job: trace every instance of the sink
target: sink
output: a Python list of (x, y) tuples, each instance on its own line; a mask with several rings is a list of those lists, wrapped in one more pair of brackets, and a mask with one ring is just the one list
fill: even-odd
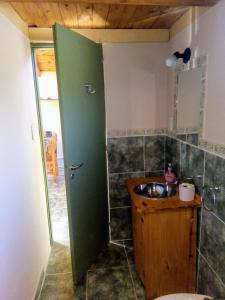
[(157, 199), (164, 198), (172, 196), (176, 194), (176, 186), (175, 184), (171, 184), (163, 183), (151, 182), (153, 183), (147, 183), (141, 184), (137, 186), (134, 188), (134, 192), (138, 195), (143, 196), (149, 198), (153, 198)]

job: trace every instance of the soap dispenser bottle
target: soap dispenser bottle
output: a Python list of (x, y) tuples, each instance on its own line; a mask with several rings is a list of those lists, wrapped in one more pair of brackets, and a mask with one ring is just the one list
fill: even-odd
[(165, 181), (170, 184), (174, 184), (176, 181), (176, 175), (174, 171), (171, 163), (168, 163), (167, 169), (165, 173)]

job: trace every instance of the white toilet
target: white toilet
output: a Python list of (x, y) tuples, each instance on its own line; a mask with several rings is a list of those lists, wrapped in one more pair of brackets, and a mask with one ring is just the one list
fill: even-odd
[(214, 299), (210, 297), (209, 296), (196, 294), (184, 293), (180, 293), (178, 294), (173, 294), (162, 296), (154, 300), (199, 300), (210, 299)]

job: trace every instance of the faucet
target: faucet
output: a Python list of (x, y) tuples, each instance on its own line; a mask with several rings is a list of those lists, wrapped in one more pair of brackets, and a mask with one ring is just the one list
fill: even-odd
[(187, 181), (193, 183), (194, 183), (194, 180), (197, 179), (201, 179), (204, 177), (201, 175), (198, 175), (194, 176), (186, 176), (178, 178), (177, 177), (176, 184), (178, 184), (183, 181)]
[(194, 179), (202, 179), (203, 177), (203, 176), (199, 174), (194, 176), (188, 176), (184, 178), (187, 180), (194, 181)]

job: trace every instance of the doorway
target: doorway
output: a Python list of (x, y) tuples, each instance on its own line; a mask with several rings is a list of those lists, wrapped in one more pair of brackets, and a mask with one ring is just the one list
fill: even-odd
[[(53, 27), (54, 46), (57, 69), (57, 76), (59, 95), (59, 103), (62, 128), (63, 149), (65, 177), (69, 220), (70, 244), (72, 263), (72, 272), (67, 272), (73, 275), (73, 282), (77, 289), (85, 279), (87, 273), (108, 241), (107, 173), (106, 152), (104, 84), (102, 46), (56, 23)], [(37, 89), (38, 108), (40, 123), (40, 130), (42, 137), (43, 160), (45, 166), (46, 186), (49, 182), (48, 173), (48, 151), (45, 139), (53, 137), (55, 132), (49, 132), (43, 128), (40, 91), (38, 74), (42, 76), (43, 70), (40, 63), (38, 64), (37, 49), (46, 50), (53, 47), (36, 47), (34, 51), (35, 74)], [(53, 165), (51, 159), (52, 176), (56, 183), (57, 169)], [(44, 291), (48, 291), (49, 281), (45, 279)], [(49, 212), (49, 220), (52, 220), (50, 202), (48, 200)], [(54, 100), (48, 95), (44, 100), (49, 101)], [(64, 284), (70, 282), (68, 278), (64, 278)], [(47, 59), (47, 66), (51, 60)], [(54, 241), (54, 230), (50, 230), (53, 234)], [(59, 242), (67, 240), (63, 238)], [(50, 192), (49, 186), (46, 191)], [(48, 89), (51, 84), (47, 84)], [(49, 277), (50, 282), (53, 279)]]
[(37, 106), (39, 121), (43, 159), (43, 166), (45, 178), (47, 201), (47, 206), (49, 222), (49, 227), (52, 247), (48, 266), (46, 272), (46, 280), (51, 275), (62, 277), (67, 276), (71, 273), (70, 280), (72, 280), (72, 273), (70, 249), (69, 227), (67, 202), (65, 181), (64, 162), (62, 140), (61, 125), (58, 94), (54, 48), (51, 46), (47, 47), (33, 46), (32, 51), (37, 99)]

